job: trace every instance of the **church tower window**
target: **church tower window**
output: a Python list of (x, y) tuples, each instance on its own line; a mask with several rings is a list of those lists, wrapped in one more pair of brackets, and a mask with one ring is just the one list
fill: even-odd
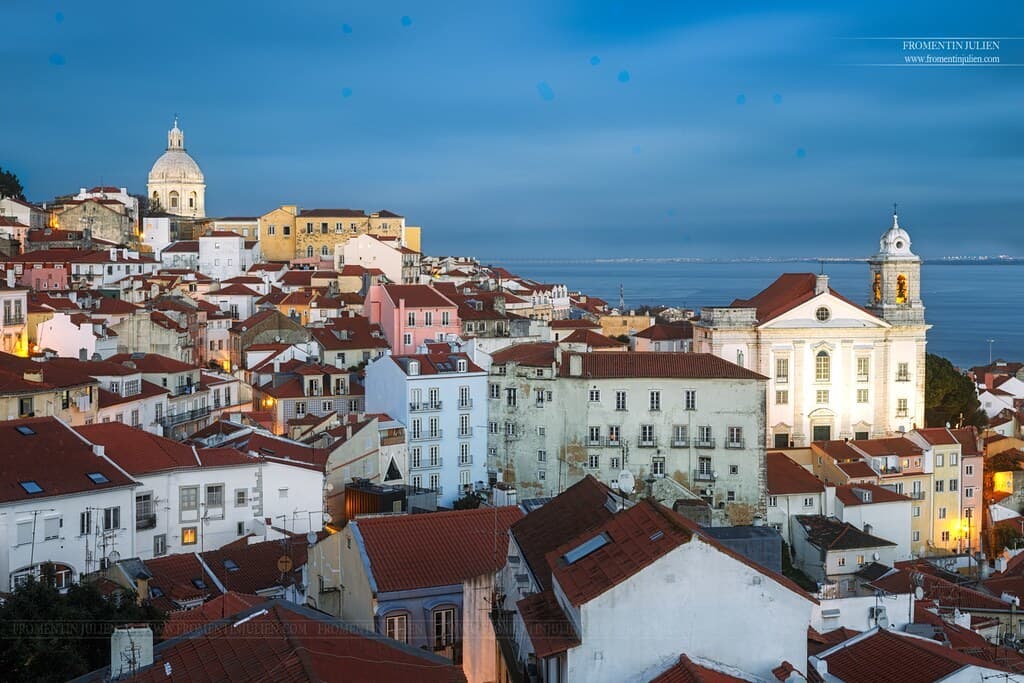
[(831, 360), (829, 354), (825, 351), (821, 351), (816, 355), (815, 362), (815, 380), (818, 382), (829, 382), (831, 378)]
[(903, 274), (899, 274), (897, 277), (896, 295), (895, 300), (897, 304), (905, 304), (907, 300), (907, 277)]

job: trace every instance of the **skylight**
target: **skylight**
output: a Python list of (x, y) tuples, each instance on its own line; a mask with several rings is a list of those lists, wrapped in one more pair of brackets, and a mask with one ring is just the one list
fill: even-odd
[(223, 562), (224, 567), (231, 572), (239, 571), (239, 567), (236, 562), (230, 559), (225, 559)]
[(98, 472), (87, 473), (88, 478), (95, 484), (100, 484), (109, 483), (110, 480), (103, 474)]
[(567, 564), (571, 565), (575, 563), (608, 544), (611, 540), (607, 533), (603, 533), (591, 538), (565, 553), (563, 558)]
[(20, 486), (29, 494), (35, 494), (40, 493), (44, 490), (37, 482), (29, 480), (30, 481), (23, 481), (19, 482)]
[(31, 435), (35, 435), (34, 430), (27, 426), (22, 425), (14, 428), (22, 435), (28, 436)]
[(150, 586), (150, 598), (159, 598), (164, 596), (164, 593), (161, 588), (154, 586)]
[(202, 579), (196, 578), (191, 581), (194, 586), (198, 589), (202, 590), (206, 590), (207, 586)]

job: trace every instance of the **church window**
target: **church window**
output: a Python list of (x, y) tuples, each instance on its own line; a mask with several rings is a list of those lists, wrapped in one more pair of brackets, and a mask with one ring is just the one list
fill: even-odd
[(825, 351), (821, 351), (816, 355), (815, 364), (815, 379), (819, 382), (829, 382), (831, 377), (831, 366), (829, 354)]
[(776, 383), (788, 383), (789, 373), (789, 358), (776, 358)]
[(819, 405), (827, 405), (829, 402), (829, 390), (816, 390), (816, 403)]
[(881, 301), (882, 283), (882, 278), (881, 273), (874, 273), (874, 279), (872, 287), (873, 291), (873, 297), (875, 302), (877, 303)]
[(909, 364), (906, 362), (898, 362), (897, 365), (896, 381), (905, 382), (910, 380), (909, 368)]
[(864, 404), (869, 402), (869, 393), (868, 389), (857, 389), (856, 394), (856, 402), (860, 404)]
[(904, 274), (900, 274), (897, 276), (896, 299), (896, 303), (903, 304), (907, 302), (907, 279)]
[(179, 196), (177, 192), (172, 191), (169, 196), (170, 202), (170, 208), (178, 208), (179, 204)]
[(857, 381), (861, 382), (865, 382), (869, 380), (869, 358), (865, 357), (859, 357), (857, 360)]
[(314, 248), (312, 245), (308, 245), (306, 249), (306, 254), (307, 258), (312, 258), (314, 255)]
[(826, 307), (823, 306), (816, 309), (815, 315), (816, 319), (820, 322), (827, 322), (831, 318), (831, 314), (830, 310)]
[(195, 192), (192, 192), (189, 197), (189, 208), (196, 208), (196, 202), (197, 196)]

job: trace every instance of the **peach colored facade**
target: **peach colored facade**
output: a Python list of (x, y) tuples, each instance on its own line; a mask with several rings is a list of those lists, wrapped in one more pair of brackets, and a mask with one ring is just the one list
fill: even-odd
[(375, 285), (370, 287), (365, 302), (364, 313), (372, 324), (379, 324), (395, 355), (414, 353), (427, 340), (442, 341), (460, 335), (460, 323), (456, 305), (430, 285)]

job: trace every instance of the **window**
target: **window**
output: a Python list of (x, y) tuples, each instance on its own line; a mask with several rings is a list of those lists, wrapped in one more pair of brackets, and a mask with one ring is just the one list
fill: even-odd
[(944, 492), (944, 488), (945, 482), (944, 480), (935, 480), (935, 492), (940, 493)]
[(206, 485), (206, 503), (207, 507), (224, 507), (224, 486), (221, 484)]
[(403, 344), (406, 346), (410, 346), (412, 343), (412, 334), (410, 333), (404, 333), (403, 336)]
[(241, 488), (243, 489), (235, 489), (234, 491), (235, 507), (245, 507), (248, 503), (247, 489)]
[(412, 478), (412, 486), (417, 489), (422, 489), (422, 475), (414, 475)]
[(600, 444), (601, 438), (601, 426), (590, 426), (588, 429), (588, 444), (595, 445)]
[(787, 405), (789, 402), (789, 394), (788, 390), (777, 390), (775, 393), (775, 401), (776, 405)]
[(595, 454), (588, 454), (588, 460), (587, 467), (591, 469), (598, 469), (600, 461), (599, 455)]
[(440, 465), (439, 447), (435, 445), (429, 447), (429, 467), (436, 467)]
[(812, 497), (805, 497), (803, 500), (803, 507), (808, 508), (810, 508), (814, 506), (814, 498)]
[(330, 251), (328, 246), (324, 244), (321, 248), (320, 253), (321, 257), (325, 257), (325, 258), (330, 256)]
[(500, 399), (500, 385), (492, 383), (489, 386), (489, 398), (494, 399)]
[(276, 233), (276, 225), (270, 223), (267, 227), (267, 235), (275, 235)]
[(707, 447), (712, 447), (713, 443), (712, 428), (709, 426), (698, 426), (698, 446)]
[(314, 254), (314, 248), (311, 244), (306, 247), (306, 254), (307, 258), (312, 258)]
[(426, 311), (423, 316), (424, 322), (424, 326), (429, 327), (433, 326), (433, 313), (430, 311)]
[(869, 357), (858, 357), (856, 361), (857, 381), (862, 382), (867, 382), (869, 379)]
[(62, 525), (61, 518), (58, 516), (44, 518), (43, 522), (44, 540), (51, 540), (59, 538), (60, 533), (59, 530)]
[(544, 426), (537, 426), (536, 430), (536, 434), (539, 436), (544, 437), (546, 434), (546, 427)]
[(488, 430), (489, 434), (499, 434), (499, 423), (495, 421), (490, 421), (488, 424)]
[(898, 398), (897, 400), (896, 417), (906, 417), (908, 414), (908, 399), (904, 398)]
[(965, 487), (964, 492), (964, 497), (967, 498), (973, 498), (974, 496), (974, 487)]
[(970, 464), (966, 465), (965, 466), (965, 475), (968, 476), (973, 476), (974, 472), (974, 466)]
[(846, 564), (846, 558), (842, 556), (840, 556), (837, 560), (837, 565), (841, 567), (845, 566)]
[(691, 390), (685, 390), (684, 397), (684, 405), (686, 410), (691, 411), (696, 410), (696, 390), (689, 389)]
[(897, 368), (896, 381), (905, 382), (909, 381), (910, 377), (909, 372), (909, 363), (904, 362), (897, 363)]
[(920, 506), (914, 506), (912, 509), (912, 516), (915, 517), (920, 517), (921, 513), (921, 510)]
[(343, 223), (339, 222), (338, 221), (335, 225), (335, 232), (336, 234), (343, 233), (344, 229), (344, 227)]
[(92, 512), (90, 509), (80, 513), (80, 535), (86, 535), (92, 532)]
[(197, 527), (183, 527), (182, 530), (181, 537), (182, 545), (194, 545), (198, 542)]
[(744, 442), (743, 437), (743, 432), (742, 427), (734, 426), (728, 427), (729, 440), (727, 445), (731, 447), (742, 447)]
[(612, 425), (608, 427), (608, 441), (610, 445), (618, 445), (620, 441), (620, 427), (617, 425)]
[(919, 542), (920, 540), (920, 532), (918, 531), (913, 531), (912, 534), (912, 541), (915, 542)]
[(949, 465), (952, 466), (956, 466), (958, 463), (958, 454), (954, 453), (950, 453), (952, 454), (949, 454)]
[(829, 390), (816, 390), (816, 403), (819, 405), (825, 405), (829, 403)]
[(518, 393), (516, 388), (506, 388), (506, 405), (509, 407), (516, 407), (518, 400)]
[(472, 436), (472, 432), (470, 424), (470, 415), (466, 413), (459, 414), (459, 437), (468, 437)]
[(547, 455), (546, 450), (541, 449), (537, 451), (537, 458), (538, 462), (547, 462)]
[(655, 443), (654, 430), (654, 426), (652, 425), (646, 424), (641, 426), (640, 442), (644, 445), (652, 445)]
[(656, 476), (665, 476), (665, 458), (661, 457), (653, 457), (652, 460), (652, 474)]
[(286, 487), (278, 487), (278, 495), (279, 499), (287, 499), (289, 494), (289, 489)]
[(946, 519), (947, 513), (947, 508), (945, 507), (939, 507), (938, 510), (937, 518), (940, 519)]
[(831, 317), (830, 310), (826, 307), (823, 306), (816, 309), (815, 314), (816, 319), (820, 322), (827, 322)]
[(829, 382), (831, 377), (831, 367), (829, 354), (825, 351), (821, 351), (816, 355), (815, 364), (815, 380), (818, 382)]
[(455, 638), (454, 632), (455, 618), (455, 611), (453, 608), (437, 609), (433, 613), (434, 641), (434, 647), (441, 647), (453, 643)]
[(863, 555), (857, 555), (856, 558), (856, 562), (858, 566), (859, 566), (864, 564), (865, 556)]
[(541, 389), (537, 389), (535, 392), (535, 405), (538, 407), (542, 407), (545, 402), (545, 390)]
[(615, 409), (618, 411), (625, 411), (627, 408), (626, 391), (616, 391), (615, 396)]
[(294, 403), (295, 407), (295, 412), (296, 416), (301, 417), (306, 414), (306, 403), (303, 401), (298, 401)]
[(954, 492), (958, 491), (958, 487), (959, 481), (956, 479), (949, 479), (949, 491)]
[(459, 444), (460, 450), (460, 465), (466, 465), (471, 464), (472, 460), (470, 450), (470, 444), (467, 442), (463, 442)]
[(787, 383), (789, 376), (789, 358), (776, 358), (776, 383)]
[(686, 447), (688, 444), (688, 425), (674, 425), (672, 435), (672, 445), (679, 447)]
[(282, 234), (285, 236), (289, 236), (291, 233), (291, 227), (288, 225), (283, 225), (282, 228)]
[(120, 506), (103, 508), (103, 531), (116, 530), (121, 528), (120, 521)]
[(413, 311), (409, 311), (407, 314), (407, 325), (410, 327), (414, 327), (416, 324), (416, 313)]
[(649, 392), (649, 411), (660, 411), (661, 404), (660, 403), (660, 391), (654, 390)]
[(546, 470), (537, 470), (538, 480), (542, 481), (546, 480)]
[(771, 507), (777, 507), (778, 503), (777, 496), (769, 496), (768, 499), (768, 506)]
[(739, 466), (737, 465), (729, 465), (730, 475), (737, 475), (738, 473)]
[(600, 389), (589, 389), (589, 402), (595, 403), (600, 402)]
[(439, 474), (429, 474), (429, 488), (433, 490), (439, 490)]
[(856, 389), (856, 402), (860, 404), (864, 404), (869, 402), (869, 389)]
[(167, 553), (166, 534), (158, 534), (153, 537), (153, 555), (156, 557), (164, 555)]
[(389, 616), (385, 618), (385, 633), (388, 638), (404, 643), (408, 643), (408, 626), (407, 615), (399, 615)]

